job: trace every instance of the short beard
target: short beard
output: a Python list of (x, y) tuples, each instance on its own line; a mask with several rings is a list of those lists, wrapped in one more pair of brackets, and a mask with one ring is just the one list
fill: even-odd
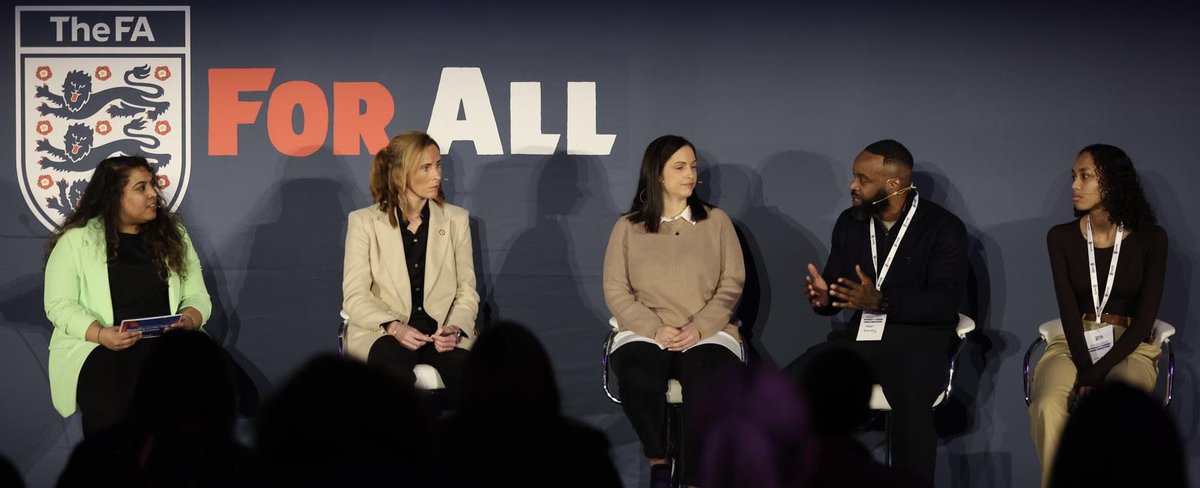
[(881, 188), (872, 198), (864, 200), (858, 205), (853, 205), (850, 209), (850, 215), (855, 221), (864, 222), (869, 220), (874, 216), (880, 215), (886, 210), (888, 194)]

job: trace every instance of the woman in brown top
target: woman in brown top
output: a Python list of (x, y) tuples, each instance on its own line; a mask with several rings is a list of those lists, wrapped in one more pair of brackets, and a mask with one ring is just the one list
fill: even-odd
[[(741, 354), (736, 327), (730, 323), (743, 289), (745, 271), (740, 245), (729, 217), (722, 211), (704, 203), (692, 192), (697, 182), (695, 146), (682, 137), (669, 135), (656, 138), (645, 150), (637, 191), (629, 212), (617, 221), (608, 244), (603, 274), (605, 300), (620, 329), (613, 341), (611, 360), (619, 382), (623, 408), (643, 444), (646, 457), (650, 458), (652, 487), (670, 483), (671, 467), (666, 444), (666, 394), (668, 379), (679, 379), (684, 395), (694, 392), (712, 370), (737, 365)], [(689, 485), (697, 484), (699, 470), (695, 436), (684, 435), (682, 480)], [(685, 397), (683, 416), (686, 433), (689, 423)]]
[(1163, 288), (1167, 251), (1167, 235), (1156, 223), (1154, 212), (1146, 199), (1131, 160), (1119, 147), (1097, 144), (1083, 148), (1072, 167), (1072, 192), (1077, 220), (1051, 228), (1046, 239), (1064, 335), (1051, 339), (1036, 369), (1030, 406), (1031, 432), (1043, 469), (1043, 487), (1050, 478), (1051, 466), (1068, 413), (1076, 400), (1104, 381), (1119, 380), (1151, 393), (1155, 387), (1160, 349), (1151, 343), (1152, 328), (1158, 313)]

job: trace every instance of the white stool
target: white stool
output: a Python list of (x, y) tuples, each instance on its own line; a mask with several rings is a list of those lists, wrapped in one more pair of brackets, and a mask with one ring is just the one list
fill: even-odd
[[(419, 389), (423, 390), (432, 391), (445, 389), (445, 385), (440, 375), (436, 369), (430, 365), (426, 364), (417, 364), (413, 369), (415, 380), (414, 386)], [(339, 354), (345, 356), (346, 352), (345, 348), (346, 334), (348, 327), (348, 316), (344, 310), (340, 312), (342, 320), (338, 332), (338, 346)]]
[[(1039, 335), (1026, 351), (1023, 363), (1023, 381), (1025, 401), (1027, 407), (1031, 402), (1032, 377), (1031, 372), (1031, 359), (1037, 349), (1047, 344), (1053, 339), (1063, 335), (1061, 319), (1053, 319), (1040, 325), (1038, 329)], [(1175, 376), (1175, 359), (1170, 344), (1170, 338), (1176, 333), (1176, 329), (1171, 325), (1161, 320), (1156, 320), (1153, 326), (1152, 333), (1153, 344), (1158, 346), (1166, 352), (1168, 363), (1168, 375), (1164, 402), (1164, 406), (1169, 406), (1173, 397), (1173, 387)]]
[[(681, 486), (680, 469), (684, 461), (681, 448), (683, 440), (682, 423), (679, 411), (683, 403), (681, 383), (675, 378), (670, 378), (667, 385), (666, 400), (668, 407), (668, 455), (675, 460), (672, 476), (672, 486)], [(613, 316), (609, 321), (610, 328), (603, 345), (602, 368), (602, 387), (608, 398), (615, 404), (622, 404), (621, 400), (611, 392), (609, 384), (610, 355), (614, 338), (619, 330), (618, 322)], [(740, 351), (739, 358), (744, 366), (747, 362), (747, 357), (744, 343), (739, 342)], [(736, 325), (740, 326), (740, 321), (734, 321)]]
[[(975, 322), (969, 317), (959, 313), (959, 321), (954, 330), (961, 341), (949, 361), (949, 372), (946, 387), (933, 401), (931, 408), (935, 408), (948, 399), (951, 393), (957, 358), (966, 344), (966, 336), (976, 328)], [(890, 420), (886, 416), (892, 408), (880, 384), (874, 384), (872, 390), (869, 405), (872, 410), (883, 412), (885, 416), (886, 454), (888, 465), (892, 464), (893, 458), (891, 438)]]

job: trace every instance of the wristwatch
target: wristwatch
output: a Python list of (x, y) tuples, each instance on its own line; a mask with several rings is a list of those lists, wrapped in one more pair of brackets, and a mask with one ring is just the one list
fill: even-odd
[(887, 297), (880, 292), (880, 297), (877, 309), (877, 311), (883, 313), (887, 313), (889, 307), (889, 303)]

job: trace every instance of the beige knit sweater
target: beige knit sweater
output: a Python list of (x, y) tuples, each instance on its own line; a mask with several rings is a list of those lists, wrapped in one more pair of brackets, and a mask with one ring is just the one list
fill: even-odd
[(607, 249), (603, 273), (603, 281), (606, 304), (621, 328), (648, 337), (653, 337), (658, 327), (664, 325), (679, 327), (693, 323), (704, 339), (722, 330), (738, 338), (736, 327), (729, 322), (742, 293), (745, 279), (745, 269), (740, 245), (729, 216), (720, 209), (710, 208), (707, 219), (694, 224), (681, 218), (661, 223), (658, 233), (648, 234), (643, 224), (632, 223), (624, 216), (619, 219), (613, 229)]

